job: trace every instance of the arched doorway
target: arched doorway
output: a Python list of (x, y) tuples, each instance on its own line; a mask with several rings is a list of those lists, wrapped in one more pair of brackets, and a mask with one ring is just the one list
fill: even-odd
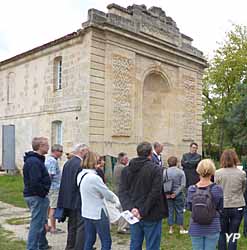
[(143, 139), (150, 142), (158, 141), (163, 143), (169, 141), (168, 134), (169, 136), (170, 119), (169, 106), (170, 106), (169, 102), (172, 101), (169, 96), (170, 89), (168, 80), (165, 76), (158, 72), (153, 72), (148, 74), (144, 81), (143, 92)]

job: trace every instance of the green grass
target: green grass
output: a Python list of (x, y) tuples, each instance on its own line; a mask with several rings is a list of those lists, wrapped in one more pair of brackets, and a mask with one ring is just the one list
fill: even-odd
[[(168, 233), (169, 229), (166, 218), (163, 223), (162, 233), (161, 250), (168, 250), (166, 249), (173, 250), (190, 250), (192, 249), (191, 242), (189, 235), (180, 235), (178, 226), (174, 228), (174, 234), (170, 235)], [(242, 236), (238, 242), (238, 250), (246, 250), (247, 248), (247, 239)], [(185, 227), (185, 229), (189, 230), (189, 226), (190, 212), (186, 212), (185, 215), (184, 221)], [(243, 223), (241, 225), (240, 232), (242, 235), (243, 231)]]
[(26, 247), (25, 241), (22, 241), (13, 239), (13, 234), (11, 232), (4, 230), (0, 225), (0, 249), (5, 250), (24, 250), (26, 249), (25, 245)]
[[(191, 242), (189, 235), (180, 235), (179, 232), (179, 227), (174, 226), (174, 233), (171, 235), (168, 234), (169, 228), (167, 223), (167, 219), (163, 219), (162, 235), (161, 246), (160, 250), (190, 250), (192, 249)], [(113, 226), (111, 231), (112, 235), (115, 240), (117, 239), (117, 243), (121, 245), (126, 244), (128, 244), (129, 236), (130, 235), (121, 235), (117, 234), (116, 230), (116, 226)], [(238, 250), (246, 250), (247, 243), (247, 239), (242, 236), (240, 240), (238, 242)], [(184, 221), (185, 223), (185, 228), (187, 229), (189, 228), (189, 224), (190, 212), (186, 212)], [(243, 230), (243, 222), (241, 225), (240, 233), (242, 234)], [(144, 244), (144, 250), (145, 248), (145, 242)]]
[(4, 176), (0, 176), (0, 200), (6, 203), (11, 204), (15, 206), (25, 208), (26, 206), (26, 204), (23, 198), (23, 193), (22, 195), (23, 189), (23, 177), (18, 175), (19, 176), (14, 176), (2, 175)]
[[(23, 189), (23, 180), (21, 176), (0, 176), (0, 200), (7, 203), (20, 207), (26, 207), (23, 197), (22, 193)], [(178, 227), (173, 228), (175, 232), (172, 236), (168, 234), (168, 229), (167, 220), (164, 220), (163, 225), (161, 246), (161, 250), (191, 250), (191, 241), (189, 235), (180, 235)], [(20, 241), (8, 241), (11, 237), (11, 233), (4, 231), (0, 226), (0, 249), (10, 250), (14, 250), (16, 249), (20, 250), (24, 249), (25, 243)], [(129, 239), (129, 235), (122, 235), (116, 234), (116, 226), (112, 226), (112, 232), (113, 236), (119, 245), (123, 245), (127, 243)], [(23, 224), (27, 222), (28, 218), (16, 218), (12, 219), (9, 219), (7, 223), (15, 225), (19, 224)], [(242, 236), (238, 243), (238, 250), (246, 250), (247, 243), (247, 239)], [(188, 230), (189, 224), (190, 213), (186, 211), (185, 216), (185, 228)], [(240, 229), (241, 235), (243, 231), (243, 222)], [(8, 243), (11, 245), (6, 246), (3, 244), (7, 244)]]
[(6, 224), (7, 223), (11, 225), (20, 225), (29, 224), (30, 222), (30, 217), (21, 217), (17, 218), (11, 218), (6, 220)]

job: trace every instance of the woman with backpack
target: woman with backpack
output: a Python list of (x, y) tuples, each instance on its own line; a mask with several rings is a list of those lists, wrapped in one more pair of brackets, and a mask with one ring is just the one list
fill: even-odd
[(105, 204), (104, 199), (113, 203), (117, 203), (120, 202), (116, 199), (116, 195), (108, 189), (108, 188), (104, 183), (101, 177), (98, 175), (96, 170), (97, 166), (97, 155), (90, 151), (84, 156), (82, 165), (83, 169), (77, 176), (77, 184), (80, 190), (81, 198), (81, 214), (84, 219), (84, 231), (85, 241), (84, 250), (92, 250), (94, 244), (96, 240), (96, 234), (98, 234), (101, 242), (101, 250), (110, 250), (112, 242), (110, 232), (110, 224), (107, 209)]
[[(169, 230), (169, 234), (172, 234), (174, 231), (173, 225), (175, 224), (179, 225), (180, 229), (180, 234), (186, 234), (189, 232), (184, 229), (183, 223), (184, 225), (184, 196), (183, 191), (185, 187), (186, 181), (184, 171), (178, 168), (177, 163), (177, 158), (173, 156), (172, 156), (168, 158), (168, 164), (169, 168), (165, 170), (165, 175), (167, 174), (168, 179), (172, 181), (172, 187), (171, 192), (167, 193), (166, 195), (168, 206), (169, 213), (168, 220)], [(174, 222), (174, 218), (175, 216), (175, 220)]]
[(228, 234), (229, 236), (239, 232), (239, 228), (243, 216), (244, 210), (245, 205), (244, 194), (246, 187), (246, 176), (245, 172), (237, 168), (239, 161), (238, 157), (235, 151), (228, 149), (222, 153), (220, 161), (221, 169), (217, 170), (215, 176), (215, 182), (221, 185), (223, 189), (224, 193), (224, 208), (221, 214), (221, 231), (218, 249), (223, 250), (227, 249), (230, 250), (237, 250), (237, 242), (236, 238), (232, 236), (228, 240), (228, 244), (226, 241), (226, 235)]
[(223, 191), (221, 187), (211, 182), (211, 178), (215, 173), (216, 168), (212, 160), (208, 159), (203, 159), (198, 165), (196, 170), (200, 177), (200, 181), (194, 185), (190, 186), (188, 190), (187, 203), (187, 208), (192, 212), (190, 222), (189, 233), (191, 238), (193, 250), (215, 250), (217, 245), (221, 229), (220, 224), (220, 212), (223, 208)]

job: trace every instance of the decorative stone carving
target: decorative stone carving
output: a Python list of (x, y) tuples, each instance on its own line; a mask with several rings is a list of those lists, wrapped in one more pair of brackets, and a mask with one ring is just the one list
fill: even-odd
[(130, 136), (132, 127), (132, 111), (131, 92), (133, 82), (132, 78), (133, 74), (133, 60), (119, 55), (114, 55), (112, 60), (113, 76), (112, 102), (112, 122), (113, 120), (112, 129), (112, 136)]
[(195, 105), (196, 92), (195, 79), (187, 76), (186, 77), (185, 75), (183, 85), (184, 83), (184, 96), (185, 100), (184, 101), (185, 111), (183, 120), (184, 122), (184, 133), (183, 140), (188, 141), (193, 141), (196, 127), (195, 121), (196, 122), (196, 112), (195, 108), (196, 104)]

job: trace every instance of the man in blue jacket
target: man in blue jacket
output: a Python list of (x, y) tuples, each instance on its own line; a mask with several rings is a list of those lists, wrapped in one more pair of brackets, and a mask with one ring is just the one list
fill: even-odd
[(27, 243), (27, 250), (44, 250), (48, 249), (48, 242), (46, 238), (45, 225), (47, 218), (47, 214), (49, 203), (47, 196), (50, 188), (51, 183), (50, 178), (44, 163), (45, 161), (45, 157), (44, 155), (48, 153), (49, 148), (48, 139), (43, 137), (34, 137), (32, 141), (32, 145), (33, 151), (25, 153), (24, 160), (23, 172), (24, 182), (24, 198), (31, 212), (31, 219), (30, 226)]

